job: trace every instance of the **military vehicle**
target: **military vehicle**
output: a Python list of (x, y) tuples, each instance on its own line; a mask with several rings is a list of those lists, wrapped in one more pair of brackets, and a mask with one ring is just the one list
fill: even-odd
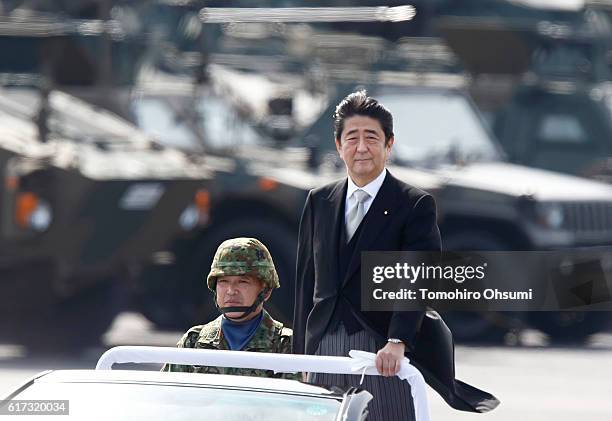
[(562, 4), (555, 2), (546, 5), (547, 10), (507, 3), (491, 2), (488, 8), (470, 10), (458, 5), (444, 17), (437, 20), (436, 25), (472, 76), (470, 90), (481, 110), (485, 112), (510, 161), (524, 165), (610, 181), (611, 175), (610, 157), (612, 153), (612, 115), (609, 104), (609, 81), (611, 76), (612, 28), (610, 19), (601, 9), (606, 10), (606, 2), (577, 2), (573, 8), (561, 9)]
[[(304, 197), (309, 189), (343, 176), (343, 167), (336, 156), (332, 136), (331, 122), (332, 106), (355, 85), (362, 84), (389, 106), (399, 118), (391, 172), (402, 180), (432, 192), (436, 197), (439, 208), (439, 223), (448, 249), (519, 250), (544, 250), (609, 244), (612, 239), (612, 189), (602, 184), (510, 164), (466, 93), (469, 79), (457, 72), (457, 61), (439, 41), (425, 38), (406, 40), (395, 45), (374, 37), (326, 33), (301, 27), (296, 32), (284, 25), (236, 25), (224, 26), (222, 42), (208, 57), (218, 72), (211, 71), (211, 87), (200, 97), (184, 93), (189, 110), (198, 110), (200, 127), (208, 127), (206, 136), (190, 135), (195, 139), (206, 138), (211, 145), (231, 144), (230, 171), (219, 177), (211, 202), (211, 225), (185, 249), (190, 257), (177, 257), (201, 263), (196, 272), (184, 265), (176, 270), (176, 303), (168, 303), (163, 323), (184, 325), (201, 319), (213, 307), (200, 295), (202, 274), (217, 244), (211, 244), (208, 232), (214, 232), (218, 239), (231, 236), (239, 229), (242, 235), (264, 235), (263, 241), (275, 241), (270, 233), (280, 229), (284, 234), (279, 256), (271, 250), (278, 265), (288, 268), (293, 266), (291, 250)], [(533, 313), (522, 315), (522, 322), (538, 326), (556, 338), (583, 338), (610, 323), (608, 314)], [(482, 338), (485, 334), (516, 326), (516, 315), (485, 314), (483, 318), (460, 317), (450, 321), (458, 338)], [(265, 129), (266, 115), (275, 113), (269, 103), (278, 98), (280, 92), (294, 101), (290, 118), (298, 135), (276, 139)], [(285, 281), (281, 301), (272, 299), (283, 320), (290, 318), (293, 303), (284, 299), (293, 294)], [(140, 104), (142, 114), (139, 122), (155, 120), (146, 114), (155, 115)], [(310, 107), (299, 107), (306, 92), (311, 94)], [(175, 105), (181, 96), (166, 94), (164, 101)], [(265, 32), (273, 33), (274, 43), (264, 44)], [(266, 86), (271, 84), (277, 88), (250, 90), (249, 86)], [(591, 218), (595, 211), (605, 216), (600, 219)], [(256, 82), (244, 83), (247, 78), (259, 78)], [(173, 115), (171, 110), (166, 120), (172, 124)], [(180, 302), (182, 313), (174, 311)], [(571, 191), (582, 191), (579, 198)], [(263, 230), (260, 218), (266, 218)]]
[(44, 349), (50, 346), (82, 346), (94, 342), (108, 327), (127, 299), (143, 264), (150, 261), (169, 239), (205, 224), (208, 211), (200, 196), (205, 195), (212, 175), (203, 165), (193, 162), (180, 152), (160, 147), (135, 127), (113, 114), (97, 109), (66, 94), (55, 91), (50, 94), (50, 130), (47, 143), (41, 143), (36, 126), (32, 121), (37, 105), (37, 92), (21, 89), (3, 89), (0, 101), (1, 130), (2, 206), (0, 232), (2, 280), (1, 340), (18, 340)]
[(572, 81), (560, 84), (550, 83), (543, 87), (523, 87), (515, 92), (513, 99), (506, 107), (496, 113), (493, 129), (499, 137), (511, 161), (526, 165), (598, 179), (605, 182), (612, 182), (612, 107), (610, 86), (606, 83), (584, 87)]
[[(67, 94), (66, 90), (101, 99), (112, 109), (120, 110), (115, 87), (129, 82), (134, 72), (124, 66), (111, 76), (96, 65), (116, 53), (125, 58), (130, 46), (120, 42), (125, 33), (117, 20), (67, 19), (3, 2), (0, 43), (7, 54), (0, 64), (3, 88), (0, 92), (0, 165), (2, 182), (0, 188), (0, 341), (26, 343), (32, 350), (75, 349), (97, 342), (119, 311), (125, 308), (143, 265), (154, 259), (164, 262), (165, 256), (159, 252), (169, 240), (203, 226), (208, 218), (207, 190), (213, 172), (200, 162), (176, 150), (163, 147), (132, 124), (117, 115)], [(100, 44), (110, 46), (110, 50), (101, 49)], [(127, 79), (112, 79), (121, 74)]]

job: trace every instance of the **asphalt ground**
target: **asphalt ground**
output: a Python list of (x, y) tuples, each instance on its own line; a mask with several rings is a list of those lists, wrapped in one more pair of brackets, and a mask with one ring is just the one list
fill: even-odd
[[(432, 420), (471, 420), (480, 419), (492, 421), (612, 421), (612, 334), (595, 334), (585, 346), (565, 347), (555, 347), (547, 345), (544, 337), (536, 331), (526, 331), (521, 334), (516, 346), (456, 346), (456, 366), (457, 378), (495, 394), (503, 402), (496, 410), (487, 414), (464, 413), (451, 409), (432, 389), (428, 390)], [(77, 355), (47, 356), (37, 353), (30, 355), (22, 347), (6, 344), (0, 346), (0, 396), (4, 395), (34, 374), (47, 369), (79, 369), (94, 368), (97, 358), (105, 351), (104, 347), (89, 349)], [(116, 320), (103, 340), (106, 347), (123, 344), (170, 346), (175, 344), (183, 332), (162, 332), (154, 330), (149, 322), (138, 313), (123, 313)]]

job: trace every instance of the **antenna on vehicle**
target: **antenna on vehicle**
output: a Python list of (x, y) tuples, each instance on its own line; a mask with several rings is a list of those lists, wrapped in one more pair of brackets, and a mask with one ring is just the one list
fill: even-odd
[(416, 14), (415, 8), (409, 5), (390, 7), (386, 6), (372, 7), (299, 7), (277, 8), (204, 8), (200, 10), (199, 17), (204, 23), (227, 23), (231, 22), (250, 23), (305, 23), (328, 22), (369, 22), (373, 21), (386, 22), (399, 22), (412, 20)]

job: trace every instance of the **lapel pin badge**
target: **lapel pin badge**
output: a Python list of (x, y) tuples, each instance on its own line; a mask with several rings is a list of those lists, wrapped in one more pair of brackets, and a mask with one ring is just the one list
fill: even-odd
[(388, 215), (389, 213), (389, 211), (388, 210), (384, 210), (383, 214), (384, 212), (384, 215)]

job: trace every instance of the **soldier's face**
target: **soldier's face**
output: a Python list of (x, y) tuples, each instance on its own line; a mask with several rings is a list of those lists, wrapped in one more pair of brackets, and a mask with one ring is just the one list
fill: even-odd
[[(217, 278), (216, 291), (216, 296), (218, 307), (247, 307), (252, 305), (258, 295), (264, 287), (263, 283), (259, 280), (253, 277), (246, 275), (235, 275), (231, 276), (225, 276)], [(263, 302), (259, 307), (244, 318), (237, 320), (249, 320), (257, 316), (262, 309)], [(230, 312), (225, 314), (233, 320), (239, 317), (244, 313), (240, 312)]]
[(359, 115), (355, 115), (344, 120), (344, 127), (339, 139), (336, 139), (336, 146), (339, 154), (346, 166), (349, 175), (355, 184), (361, 187), (367, 184), (373, 180), (382, 172), (394, 141), (392, 136), (385, 145), (385, 134), (379, 121), (373, 118)]

